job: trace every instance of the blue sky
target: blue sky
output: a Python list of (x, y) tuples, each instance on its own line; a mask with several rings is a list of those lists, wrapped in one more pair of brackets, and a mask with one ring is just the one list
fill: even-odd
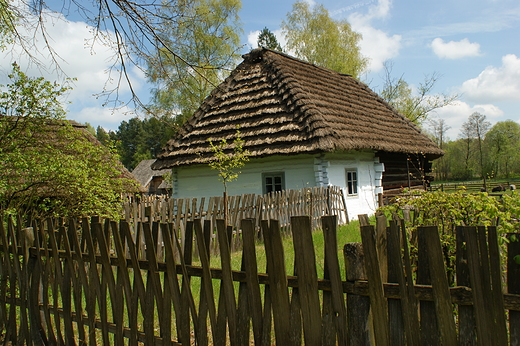
[[(423, 81), (425, 76), (434, 73), (441, 75), (433, 93), (459, 94), (461, 98), (457, 102), (436, 112), (430, 116), (444, 119), (451, 128), (448, 132), (449, 139), (456, 139), (461, 125), (474, 112), (484, 113), (492, 124), (508, 119), (520, 122), (520, 2), (516, 0), (439, 0), (435, 1), (389, 0), (348, 1), (344, 0), (326, 0), (322, 1), (307, 1), (312, 5), (316, 3), (323, 4), (333, 19), (348, 19), (354, 30), (362, 34), (363, 38), (360, 44), (362, 53), (370, 59), (369, 70), (361, 78), (375, 91), (379, 91), (383, 83), (383, 62), (389, 60), (394, 64), (392, 72), (395, 77), (403, 77), (412, 87)], [(105, 87), (114, 87), (107, 73), (111, 54), (108, 48), (99, 44), (89, 45), (90, 29), (86, 24), (71, 17), (66, 22), (61, 15), (55, 15), (49, 26), (55, 48), (63, 59), (61, 66), (69, 76), (77, 78), (74, 89), (68, 96), (69, 118), (116, 130), (121, 120), (129, 119), (133, 110), (127, 106), (115, 110), (103, 106), (105, 99), (94, 96)], [(257, 32), (266, 26), (277, 35), (281, 43), (285, 42), (279, 27), (292, 7), (293, 1), (276, 0), (243, 0), (240, 16), (243, 26), (242, 40), (244, 53), (255, 47)], [(31, 75), (43, 75), (53, 81), (60, 78), (50, 66), (46, 71), (27, 63), (27, 59), (15, 49), (8, 49), (0, 63), (0, 84), (6, 84), (5, 75), (12, 61), (16, 61)], [(132, 73), (134, 86), (146, 101), (149, 88), (141, 71), (133, 68)], [(124, 86), (118, 91), (122, 100), (128, 97), (128, 88)], [(43, 52), (40, 59), (45, 66), (50, 58)]]

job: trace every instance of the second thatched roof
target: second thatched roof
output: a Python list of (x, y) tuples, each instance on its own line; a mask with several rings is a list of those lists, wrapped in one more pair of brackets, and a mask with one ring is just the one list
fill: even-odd
[(370, 149), (376, 151), (403, 153), (421, 153), (432, 159), (443, 155), (443, 151), (434, 144), (416, 125), (400, 114), (367, 86), (350, 76), (304, 62), (290, 56), (260, 47), (243, 56), (244, 60), (223, 83), (218, 86), (184, 125), (175, 137), (169, 141), (152, 168), (159, 169), (204, 162), (211, 154), (208, 141), (234, 140), (238, 126), (245, 144), (252, 157), (261, 157), (273, 155), (291, 155), (305, 153), (310, 154), (328, 152)]

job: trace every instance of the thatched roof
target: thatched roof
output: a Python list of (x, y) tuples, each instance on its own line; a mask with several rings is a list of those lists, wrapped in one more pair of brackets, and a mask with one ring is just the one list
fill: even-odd
[(304, 62), (290, 56), (260, 47), (243, 56), (244, 60), (221, 85), (217, 87), (179, 131), (176, 137), (169, 141), (152, 168), (159, 169), (204, 162), (204, 156), (211, 156), (208, 140), (218, 141), (222, 139), (233, 141), (238, 125), (246, 148), (253, 158), (274, 155), (312, 154), (317, 153), (368, 149), (378, 151), (405, 153), (421, 153), (430, 158), (439, 157), (444, 153), (416, 126), (395, 110), (367, 86), (350, 76)]
[[(168, 169), (160, 170), (151, 170), (151, 166), (156, 159), (146, 159), (148, 160), (143, 160), (136, 166), (132, 172), (136, 179), (140, 182), (141, 186), (146, 187), (154, 177), (162, 176), (170, 171)], [(164, 185), (167, 186), (167, 184)]]

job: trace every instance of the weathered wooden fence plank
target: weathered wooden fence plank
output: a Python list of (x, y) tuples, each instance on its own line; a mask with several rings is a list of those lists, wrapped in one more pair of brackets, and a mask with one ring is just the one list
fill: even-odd
[[(513, 294), (520, 294), (520, 233), (509, 233), (507, 236), (509, 242), (507, 246), (507, 283), (508, 293)], [(509, 321), (510, 343), (511, 346), (520, 346), (520, 311), (509, 310)]]
[(258, 266), (256, 254), (254, 220), (252, 219), (247, 219), (241, 221), (241, 226), (243, 233), (243, 238), (244, 244), (243, 248), (244, 268), (246, 275), (248, 291), (248, 300), (251, 308), (250, 312), (251, 316), (255, 345), (261, 345), (262, 341), (262, 307), (261, 294), (258, 276)]
[[(62, 281), (62, 271), (61, 262), (54, 260), (54, 278), (52, 288), (52, 292), (54, 307), (53, 311), (54, 315), (55, 324), (54, 324), (58, 343), (64, 344), (64, 342), (59, 313), (59, 308), (57, 303), (59, 295), (59, 286)], [(49, 218), (48, 223), (49, 237), (49, 241), (51, 246), (51, 250), (53, 258), (58, 258), (58, 245), (54, 228), (54, 223)], [(100, 291), (96, 292), (100, 295)]]
[(387, 242), (388, 260), (387, 264), (388, 268), (388, 282), (399, 284), (402, 299), (396, 299), (388, 298), (389, 330), (390, 345), (405, 345), (408, 338), (409, 339), (408, 330), (405, 335), (404, 315), (404, 310), (403, 305), (406, 298), (406, 287), (404, 283), (404, 278), (402, 274), (401, 247), (401, 243), (399, 235), (399, 228), (396, 221), (391, 221), (387, 233)]
[(427, 252), (429, 259), (430, 271), (435, 307), (442, 344), (448, 346), (448, 345), (457, 346), (457, 341), (456, 325), (453, 316), (453, 312), (446, 273), (446, 268), (444, 264), (443, 255), (440, 239), (437, 227), (420, 227), (418, 231), (424, 233), (427, 246)]
[[(127, 254), (126, 249), (123, 244), (125, 244), (126, 236), (129, 232), (129, 226), (127, 222), (121, 221), (119, 229), (119, 232), (114, 232), (114, 244), (118, 261), (118, 280), (122, 280), (120, 286), (123, 291), (126, 304), (126, 310), (128, 314), (129, 322), (131, 326), (130, 331), (130, 336), (128, 341), (128, 345), (135, 346), (138, 340), (137, 335), (137, 304), (133, 304), (133, 299), (132, 288), (129, 273), (129, 269), (127, 265)], [(130, 237), (129, 241), (133, 241)]]
[[(349, 293), (347, 293), (347, 326), (348, 344), (353, 346), (358, 345), (370, 345), (371, 341), (369, 331), (369, 321), (370, 301), (370, 297)], [(366, 280), (364, 257), (363, 247), (361, 243), (349, 243), (344, 245), (344, 253), (346, 274), (347, 282), (354, 284), (356, 280)]]
[[(279, 223), (275, 220), (271, 220), (270, 222), (262, 221), (262, 227), (264, 238), (267, 261), (267, 269), (269, 276), (269, 294), (272, 301), (272, 308), (274, 320), (274, 324), (276, 343), (280, 345), (292, 345), (290, 338), (290, 317), (289, 313), (290, 309), (288, 290), (283, 247), (280, 232)], [(264, 309), (264, 314), (269, 313)]]
[(325, 279), (330, 279), (331, 283), (331, 288), (334, 322), (336, 329), (338, 345), (347, 345), (346, 325), (346, 313), (344, 293), (343, 294), (340, 267), (338, 256), (337, 230), (337, 216), (326, 216), (322, 218), (322, 226), (324, 234), (325, 246), (325, 264), (324, 269), (325, 275)]
[(310, 217), (304, 216), (299, 217), (295, 216), (291, 218), (291, 227), (293, 234), (295, 259), (295, 264), (298, 274), (298, 283), (300, 294), (304, 335), (305, 344), (310, 345), (318, 345), (321, 341), (320, 303), (318, 294), (317, 277), (316, 260), (314, 247), (312, 239), (312, 221)]
[(498, 235), (496, 230), (496, 226), (488, 226), (487, 228), (488, 238), (487, 236), (488, 244), (488, 248), (490, 271), (491, 294), (493, 319), (495, 323), (495, 327), (496, 345), (508, 345), (508, 333), (506, 321), (503, 295), (502, 284), (502, 267), (500, 259), (500, 251), (498, 241)]
[[(420, 326), (421, 344), (426, 345), (440, 345), (440, 335), (434, 302), (430, 301), (420, 300), (419, 306), (420, 314)], [(424, 232), (417, 230), (417, 242), (418, 246), (417, 265), (417, 272), (416, 283), (422, 285), (431, 285), (430, 262), (427, 250), (427, 240)]]
[[(486, 299), (490, 299), (488, 294), (486, 298), (487, 291), (485, 285), (483, 276), (481, 252), (479, 248), (479, 243), (477, 233), (477, 229), (474, 227), (464, 227), (463, 231), (465, 234), (467, 250), (469, 270), (475, 311), (475, 315), (477, 330), (477, 340), (479, 345), (490, 345), (494, 343), (493, 331), (489, 326), (493, 324), (491, 320)], [(488, 270), (486, 274), (490, 274)]]
[[(457, 285), (462, 286), (471, 287), (466, 242), (465, 233), (463, 226), (456, 226), (456, 275)], [(473, 305), (459, 305), (458, 310), (459, 316), (458, 320), (459, 328), (459, 343), (462, 345), (477, 345), (476, 325)]]
[(389, 339), (387, 302), (384, 296), (381, 276), (378, 264), (378, 256), (374, 231), (375, 233), (374, 226), (361, 226), (361, 235), (363, 243), (366, 273), (370, 283), (369, 287), (370, 303), (373, 319), (374, 327), (375, 343), (383, 345), (388, 345), (390, 341)]
[(223, 220), (218, 219), (217, 222), (217, 231), (219, 242), (222, 273), (222, 283), (225, 305), (225, 309), (229, 331), (229, 336), (231, 345), (235, 345), (237, 341), (236, 336), (236, 310), (237, 310), (233, 284), (231, 262), (231, 256), (228, 233), (228, 230)]

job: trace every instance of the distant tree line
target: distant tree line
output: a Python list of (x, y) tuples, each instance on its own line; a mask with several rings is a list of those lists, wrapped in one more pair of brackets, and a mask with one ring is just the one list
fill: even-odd
[(442, 119), (432, 121), (432, 137), (445, 152), (445, 156), (434, 161), (434, 170), (437, 174), (437, 180), (506, 179), (520, 176), (520, 124), (511, 120), (498, 122), (492, 126), (484, 114), (474, 112), (463, 125), (456, 140), (445, 140), (446, 132), (449, 128)]
[(120, 160), (127, 169), (131, 171), (143, 160), (156, 158), (168, 140), (174, 136), (178, 127), (174, 118), (165, 115), (160, 117), (152, 117), (141, 119), (135, 117), (121, 123), (116, 131), (107, 131), (103, 128), (99, 126), (95, 129), (91, 127), (90, 130), (101, 143), (115, 150), (119, 155)]

